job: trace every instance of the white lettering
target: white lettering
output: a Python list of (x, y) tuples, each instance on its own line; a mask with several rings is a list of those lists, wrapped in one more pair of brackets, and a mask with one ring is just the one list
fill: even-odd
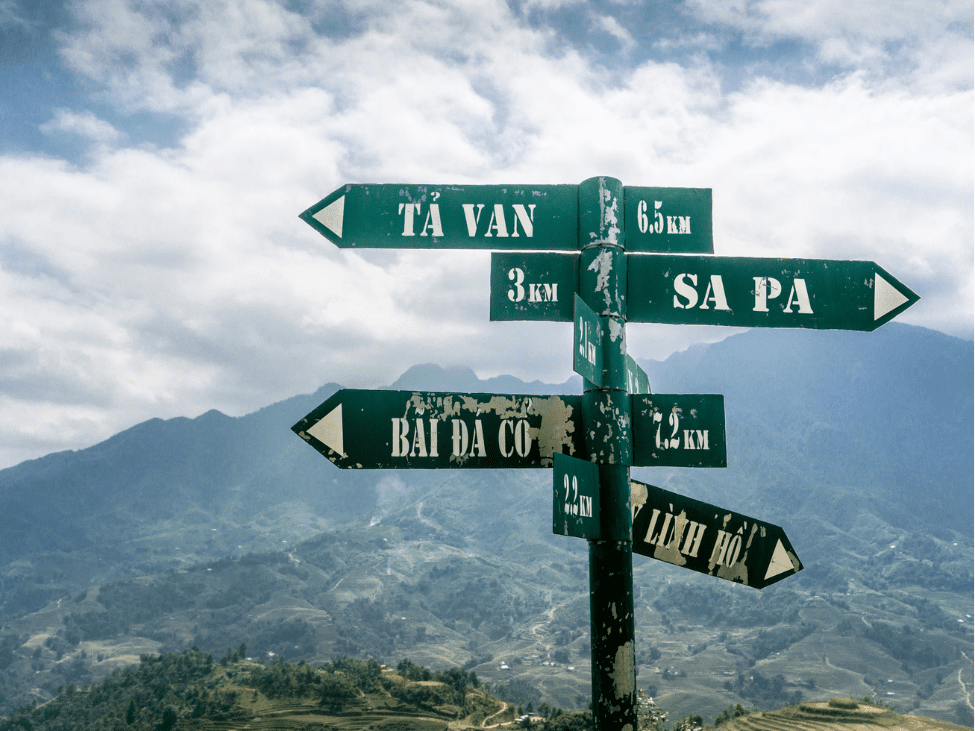
[(689, 521), (689, 528), (686, 532), (686, 536), (684, 543), (680, 550), (681, 553), (696, 558), (706, 529), (705, 525), (697, 523), (693, 521)]
[(486, 455), (485, 442), (482, 421), (477, 418), (474, 425), (474, 438), (471, 447), (470, 457), (485, 457)]
[(488, 228), (485, 237), (492, 237), (491, 229), (495, 229), (497, 237), (508, 237), (508, 234), (502, 204), (494, 204), (494, 210), (488, 224)]
[(755, 305), (752, 311), (761, 312), (768, 312), (767, 300), (777, 298), (781, 293), (781, 283), (776, 279), (769, 277), (754, 277), (755, 289)]
[(797, 305), (799, 314), (813, 314), (805, 281), (804, 279), (795, 279), (784, 311), (792, 313), (793, 302)]
[(518, 228), (519, 221), (527, 237), (533, 237), (533, 215), (536, 204), (529, 204), (527, 212), (524, 204), (513, 204), (512, 206), (516, 215), (512, 237), (519, 237)]
[(477, 204), (477, 212), (475, 216), (474, 210), (475, 204), (462, 204), (462, 208), (463, 208), (469, 236), (474, 237), (477, 231), (477, 226), (484, 204)]
[(416, 418), (416, 428), (414, 432), (413, 445), (409, 456), (412, 457), (418, 456), (423, 457), (427, 457), (426, 440), (423, 426), (423, 422), (421, 418)]
[(690, 216), (667, 216), (667, 230), (668, 234), (690, 234)]
[[(432, 229), (432, 236), (437, 237), (443, 237), (443, 233), (439, 208), (439, 204), (433, 203), (429, 207), (427, 217), (421, 231), (420, 236), (428, 236), (427, 230)], [(419, 205), (416, 205), (417, 209), (419, 209)]]
[(515, 446), (515, 450), (520, 457), (527, 457), (531, 449), (531, 438), (529, 425), (527, 420), (522, 419), (518, 421), (514, 431)]
[[(674, 307), (682, 309), (689, 309), (694, 307), (698, 301), (698, 294), (695, 288), (699, 279), (696, 274), (681, 273), (675, 278), (674, 283), (675, 294), (674, 299)], [(687, 302), (681, 303), (678, 298), (679, 296), (685, 298)]]
[(655, 526), (660, 513), (659, 509), (654, 508), (650, 521), (648, 529), (643, 539), (645, 543), (654, 543), (656, 539), (654, 532)]
[(414, 236), (414, 214), (419, 212), (420, 204), (407, 203), (407, 204), (400, 203), (398, 207), (399, 214), (404, 214), (404, 229), (402, 235), (405, 236)]
[(672, 522), (673, 516), (671, 513), (666, 513), (663, 526), (656, 542), (656, 545), (662, 547), (666, 546), (673, 539), (673, 526)]
[(522, 283), (524, 282), (524, 272), (519, 268), (514, 268), (508, 271), (508, 279), (514, 282), (513, 288), (509, 289), (508, 294), (509, 300), (513, 302), (519, 302), (524, 299), (525, 293)]
[(511, 431), (513, 436), (514, 430), (512, 421), (510, 420), (502, 420), (499, 432), (499, 449), (502, 456), (507, 458), (511, 456), (513, 452), (513, 448), (508, 448), (507, 443), (507, 439), (506, 428)]
[(436, 418), (429, 418), (430, 436), (430, 457), (438, 457), (438, 419)]
[(709, 309), (708, 302), (713, 301), (715, 310), (731, 310), (728, 306), (722, 279), (720, 275), (711, 275), (709, 284), (706, 290), (703, 302), (699, 309), (705, 310)]
[(405, 457), (410, 447), (409, 441), (407, 435), (409, 431), (409, 423), (407, 419), (394, 417), (392, 420), (392, 457)]
[(742, 541), (741, 528), (737, 534), (729, 534), (724, 531), (719, 529), (718, 534), (711, 560), (712, 564), (722, 564), (727, 567), (730, 567), (736, 563), (740, 553)]
[(461, 457), (466, 454), (469, 438), (467, 424), (460, 419), (452, 419), (452, 456), (457, 457)]

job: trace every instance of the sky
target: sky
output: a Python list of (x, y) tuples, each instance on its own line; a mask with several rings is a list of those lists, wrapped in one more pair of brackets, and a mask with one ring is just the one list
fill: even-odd
[[(330, 382), (363, 389), (387, 386), (413, 364), (472, 367), (481, 378), (502, 374), (559, 384), (572, 376), (572, 326), (565, 323), (491, 323), (488, 251), (339, 250), (297, 216), (344, 183), (573, 184), (603, 174), (635, 186), (712, 188), (715, 255), (875, 261), (923, 298), (897, 320), (973, 339), (973, 4), (955, 0), (602, 0), (170, 0), (166, 3), (132, 0), (0, 0), (0, 468), (55, 451), (84, 448), (149, 418), (193, 417), (213, 408), (235, 417)], [(695, 343), (718, 341), (735, 331), (726, 328), (633, 324), (626, 331), (631, 355), (660, 360)]]

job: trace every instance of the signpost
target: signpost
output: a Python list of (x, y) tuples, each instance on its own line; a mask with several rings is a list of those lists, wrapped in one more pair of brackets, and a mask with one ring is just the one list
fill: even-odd
[(554, 253), (493, 252), (491, 256), (491, 286), (490, 317), (491, 321), (522, 320), (562, 321), (568, 322), (573, 320), (573, 298), (578, 289), (580, 256)]
[(632, 396), (633, 450), (633, 466), (705, 467), (727, 467), (724, 400), (722, 395), (664, 395), (649, 394)]
[(648, 376), (626, 351), (625, 322), (874, 330), (918, 301), (918, 296), (873, 262), (703, 257), (713, 252), (710, 189), (624, 187), (619, 180), (599, 177), (573, 185), (345, 185), (302, 213), (301, 218), (339, 247), (494, 249), (491, 268), (491, 320), (574, 321), (573, 368), (585, 378), (583, 396), (543, 396), (340, 390), (295, 425), (292, 430), (341, 468), (460, 468), (553, 467), (553, 532), (589, 541), (592, 707), (596, 731), (633, 731), (637, 729), (632, 574), (632, 551), (721, 578), (762, 589), (803, 569), (782, 528), (629, 479), (630, 466), (721, 467), (728, 465), (723, 395), (652, 395)]
[(712, 202), (710, 189), (657, 188), (624, 186), (625, 203), (624, 228), (626, 235), (626, 250), (636, 252), (682, 252), (713, 253), (712, 230)]
[(744, 327), (781, 327), (872, 331), (895, 317), (916, 302), (920, 298), (895, 278), (873, 262), (800, 259), (777, 259), (649, 255), (628, 257), (628, 319), (633, 322), (718, 325)]
[[(554, 454), (589, 456), (585, 438), (583, 397), (578, 395), (512, 395), (341, 389), (294, 425), (291, 429), (339, 468), (375, 469), (398, 468), (442, 469), (451, 468), (527, 468), (552, 467)], [(723, 395), (623, 395), (635, 415), (633, 456), (622, 463), (643, 466), (720, 467), (726, 463)]]
[(595, 463), (575, 458), (562, 454), (555, 454), (553, 477), (553, 533), (593, 540), (600, 538), (599, 480), (598, 467)]
[(583, 448), (581, 424), (581, 396), (530, 396), (342, 389), (336, 393), (291, 428), (339, 468), (462, 468), (551, 467), (554, 453), (579, 453)]
[[(579, 185), (467, 185), (347, 184), (338, 189), (300, 214), (301, 218), (338, 247), (443, 249), (579, 250)], [(713, 252), (710, 189), (630, 188), (624, 216), (634, 221), (636, 251), (708, 253)]]
[(574, 329), (573, 370), (598, 387), (603, 385), (604, 365), (604, 351), (609, 328), (605, 318), (601, 318), (577, 295), (574, 295)]
[(803, 566), (782, 528), (644, 483), (631, 481), (631, 501), (633, 513), (633, 552), (698, 572), (761, 589), (801, 571)]

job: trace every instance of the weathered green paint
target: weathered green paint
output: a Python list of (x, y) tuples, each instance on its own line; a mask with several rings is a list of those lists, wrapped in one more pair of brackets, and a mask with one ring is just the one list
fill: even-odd
[(599, 467), (594, 463), (557, 453), (554, 457), (553, 482), (553, 534), (589, 539), (600, 539)]
[(594, 540), (589, 542), (591, 663), (592, 706), (595, 731), (637, 731), (636, 704), (635, 634), (633, 604), (633, 581), (631, 544), (627, 541)]
[(651, 394), (632, 396), (633, 466), (705, 467), (727, 467), (724, 399), (723, 395), (674, 395)]
[(802, 570), (803, 566), (785, 533), (781, 527), (640, 482), (631, 481), (633, 549), (636, 553), (702, 573), (760, 589), (782, 580)]
[(760, 327), (833, 329), (871, 331), (897, 316), (920, 298), (874, 262), (789, 259), (646, 255), (628, 257), (628, 320), (635, 322)]
[(585, 391), (582, 397), (582, 413), (585, 435), (587, 458), (591, 461), (601, 464), (618, 465), (633, 465), (632, 445), (633, 441), (630, 412), (631, 408), (630, 396), (626, 391), (603, 389), (592, 389)]
[(625, 329), (626, 297), (626, 258), (624, 254), (623, 207), (623, 184), (613, 178), (592, 178), (579, 185), (580, 297), (606, 324), (609, 335), (604, 344), (605, 365), (601, 386), (585, 381), (582, 407), (586, 447), (589, 459), (599, 464), (600, 540), (590, 540), (590, 602), (592, 702), (595, 731), (637, 731), (636, 704), (635, 643), (633, 609), (631, 535), (632, 528), (629, 504), (629, 470), (631, 447), (631, 403), (627, 390)]
[(580, 396), (546, 396), (355, 390), (340, 390), (291, 428), (295, 432), (340, 468), (505, 468), (552, 467), (554, 453), (580, 454), (584, 452)]
[(595, 386), (602, 386), (604, 381), (604, 352), (609, 338), (607, 318), (602, 318), (576, 294), (574, 298), (573, 355), (573, 370)]
[(579, 255), (542, 252), (491, 252), (491, 286), (490, 317), (491, 321), (556, 321), (569, 322), (573, 320), (573, 298), (578, 289), (579, 273)]
[(630, 252), (688, 253), (713, 254), (712, 219), (712, 189), (662, 188), (625, 186), (625, 228), (627, 240), (626, 247)]

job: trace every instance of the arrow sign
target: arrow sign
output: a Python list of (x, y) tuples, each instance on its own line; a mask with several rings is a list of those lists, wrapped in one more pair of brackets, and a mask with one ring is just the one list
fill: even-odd
[(302, 213), (300, 217), (337, 246), (375, 248), (552, 249), (578, 249), (578, 185), (386, 185), (345, 185)]
[(556, 453), (554, 457), (553, 482), (553, 533), (593, 540), (600, 539), (599, 514), (599, 480), (598, 467), (595, 463)]
[[(300, 214), (301, 218), (338, 247), (545, 250), (578, 250), (579, 208), (578, 185), (467, 185), (346, 184)], [(710, 190), (651, 188), (630, 188), (634, 195), (624, 194), (624, 216), (635, 221), (634, 251), (677, 252), (712, 253)], [(641, 233), (640, 224), (647, 223)]]
[(355, 390), (346, 389), (337, 392), (291, 428), (339, 468), (469, 468), (552, 467), (554, 453), (564, 452), (579, 454), (584, 446), (581, 424), (581, 396), (546, 396)]
[(872, 331), (892, 319), (919, 300), (919, 296), (873, 262), (819, 260), (647, 255), (628, 257), (628, 320), (636, 322), (719, 325), (745, 327), (781, 327)]
[(631, 480), (631, 502), (633, 513), (633, 552), (727, 580), (761, 589), (801, 571), (803, 566), (782, 528), (647, 484)]
[(708, 467), (727, 467), (724, 401), (723, 395), (684, 395), (636, 394), (631, 397), (633, 428), (633, 466)]

